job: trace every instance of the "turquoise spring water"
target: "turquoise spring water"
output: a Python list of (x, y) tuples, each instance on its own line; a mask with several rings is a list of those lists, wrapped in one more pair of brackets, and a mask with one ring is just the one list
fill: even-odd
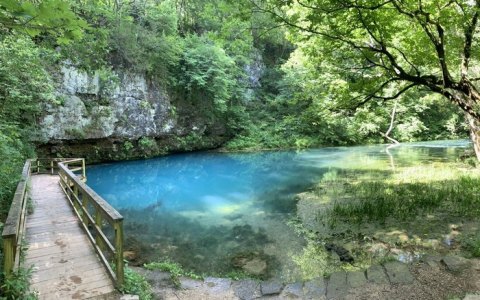
[(353, 168), (390, 171), (399, 166), (406, 166), (437, 161), (453, 161), (471, 146), (469, 141), (443, 141), (406, 144), (387, 150), (385, 145), (312, 149), (300, 151), (276, 151), (245, 153), (228, 153), (202, 152), (172, 155), (145, 160), (129, 161), (88, 166), (87, 171), (88, 184), (123, 215), (127, 250), (131, 250), (138, 254), (137, 262), (170, 259), (198, 273), (223, 275), (235, 269), (239, 257), (256, 256), (267, 262), (267, 272), (269, 276), (288, 277), (295, 267), (291, 259), (292, 255), (302, 250), (304, 243), (286, 223), (295, 216), (296, 208), (295, 195), (306, 190), (321, 179), (324, 174), (333, 169), (346, 169)]

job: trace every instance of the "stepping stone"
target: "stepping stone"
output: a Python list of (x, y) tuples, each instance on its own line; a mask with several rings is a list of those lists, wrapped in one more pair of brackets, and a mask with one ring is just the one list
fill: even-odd
[(209, 293), (214, 294), (223, 293), (227, 292), (230, 288), (232, 283), (232, 280), (227, 278), (222, 278), (208, 277), (206, 278), (205, 278), (204, 282), (209, 292)]
[(467, 294), (463, 300), (480, 300), (480, 295), (476, 294)]
[(347, 276), (346, 272), (342, 271), (338, 272), (336, 272), (331, 275), (327, 286), (327, 299), (336, 299), (341, 298), (347, 294), (348, 290), (347, 280)]
[(261, 292), (263, 296), (268, 295), (273, 295), (278, 294), (282, 291), (283, 285), (283, 284), (277, 281), (269, 281), (265, 282), (262, 282), (261, 285)]
[(327, 285), (323, 277), (319, 277), (309, 281), (305, 282), (304, 287), (304, 295), (305, 299), (314, 300), (322, 299), (322, 297), (325, 297)]
[(118, 299), (121, 300), (139, 300), (139, 296), (137, 295), (133, 295), (125, 294), (127, 295), (123, 295)]
[(367, 280), (363, 271), (356, 271), (354, 272), (348, 272), (347, 275), (347, 282), (349, 287), (351, 288), (355, 288), (360, 287), (367, 283)]
[(258, 298), (261, 296), (260, 285), (256, 281), (252, 280), (240, 280), (240, 281), (233, 282), (232, 287), (236, 296), (238, 297), (242, 300), (250, 300)]
[(179, 279), (180, 283), (180, 288), (186, 290), (190, 290), (199, 289), (203, 287), (203, 282), (193, 279), (185, 277), (182, 277)]
[(410, 272), (407, 265), (403, 263), (399, 262), (389, 262), (384, 264), (384, 266), (390, 281), (393, 284), (409, 284), (413, 282), (414, 278)]
[(438, 269), (440, 266), (442, 258), (440, 256), (432, 255), (428, 255), (424, 257), (423, 256), (422, 261), (432, 268)]
[(303, 296), (303, 284), (302, 282), (299, 282), (295, 283), (287, 284), (283, 290), (282, 295), (281, 293), (282, 298), (288, 298), (286, 299), (297, 298), (302, 298)]
[(370, 267), (367, 271), (367, 275), (368, 281), (373, 283), (380, 284), (389, 284), (389, 281), (387, 276), (384, 271), (383, 267), (380, 265), (375, 265)]
[(452, 256), (445, 256), (442, 260), (442, 261), (449, 271), (456, 273), (460, 272), (464, 270), (469, 267), (470, 262), (466, 259), (462, 257), (458, 256)]

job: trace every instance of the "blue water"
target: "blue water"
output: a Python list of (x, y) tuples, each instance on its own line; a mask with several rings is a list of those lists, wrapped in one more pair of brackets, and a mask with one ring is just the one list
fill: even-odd
[(126, 248), (138, 254), (137, 263), (153, 260), (171, 259), (179, 262), (186, 267), (201, 273), (221, 273), (235, 268), (235, 261), (239, 256), (253, 253), (268, 262), (268, 271), (270, 275), (292, 265), (287, 260), (291, 251), (301, 251), (303, 242), (285, 222), (295, 216), (296, 208), (295, 195), (306, 190), (321, 179), (324, 174), (332, 169), (352, 169), (392, 171), (397, 167), (439, 161), (453, 161), (470, 145), (468, 141), (440, 141), (408, 144), (387, 150), (386, 145), (313, 149), (302, 151), (278, 151), (247, 153), (223, 153), (203, 152), (171, 155), (152, 159), (121, 162), (89, 166), (87, 170), (88, 184), (122, 214), (125, 218)]

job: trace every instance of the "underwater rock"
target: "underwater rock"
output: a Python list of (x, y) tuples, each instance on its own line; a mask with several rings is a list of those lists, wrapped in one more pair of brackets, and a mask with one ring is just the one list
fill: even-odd
[(262, 275), (266, 273), (267, 269), (267, 262), (259, 258), (255, 258), (246, 262), (242, 269), (246, 272), (253, 275)]
[(257, 275), (257, 276), (266, 274), (267, 270), (267, 262), (260, 257), (258, 253), (250, 253), (246, 254), (240, 254), (236, 256), (232, 259), (232, 263), (234, 267), (240, 268), (244, 271), (252, 275)]
[(129, 261), (133, 261), (137, 259), (138, 258), (138, 254), (134, 251), (124, 251), (123, 254), (123, 258)]
[(340, 261), (344, 262), (353, 263), (354, 261), (354, 259), (348, 250), (341, 246), (336, 245), (332, 243), (327, 243), (326, 245), (325, 243), (325, 248), (327, 251), (331, 251), (335, 253), (339, 256)]

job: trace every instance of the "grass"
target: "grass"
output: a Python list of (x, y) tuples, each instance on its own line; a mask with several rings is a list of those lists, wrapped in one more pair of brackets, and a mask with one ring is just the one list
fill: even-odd
[(469, 235), (463, 236), (460, 241), (462, 248), (470, 253), (472, 257), (480, 257), (480, 235), (478, 234), (471, 234)]
[(195, 279), (202, 279), (203, 277), (190, 271), (185, 271), (181, 265), (177, 263), (167, 260), (160, 262), (151, 262), (143, 265), (147, 270), (158, 270), (170, 273), (170, 278), (172, 282), (177, 288), (180, 287), (180, 282), (179, 277), (184, 276), (189, 277)]
[[(338, 189), (328, 193), (337, 196), (332, 207), (327, 213), (330, 226), (334, 226), (339, 222), (358, 224), (364, 222), (372, 222), (385, 223), (389, 218), (403, 221), (412, 219), (422, 213), (431, 213), (439, 210), (447, 211), (451, 214), (469, 217), (475, 217), (480, 215), (480, 175), (478, 170), (460, 168), (456, 165), (448, 164), (406, 168), (399, 170), (390, 177), (377, 180), (370, 178), (361, 178), (356, 181), (342, 182), (328, 182), (328, 187)], [(342, 180), (335, 177), (334, 181)]]

